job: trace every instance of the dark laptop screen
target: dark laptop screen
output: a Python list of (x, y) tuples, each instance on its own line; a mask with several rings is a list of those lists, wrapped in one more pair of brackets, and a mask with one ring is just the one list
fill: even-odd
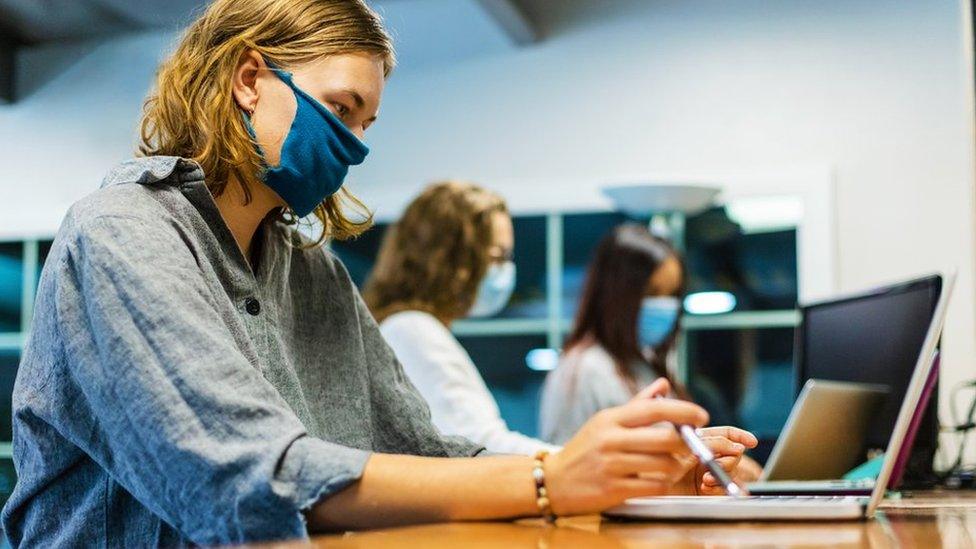
[[(933, 276), (859, 295), (801, 307), (802, 325), (798, 333), (798, 389), (810, 378), (882, 384), (889, 386), (890, 392), (884, 408), (868, 431), (868, 448), (885, 449), (892, 431), (938, 301), (942, 281), (940, 276)], [(937, 399), (934, 395), (918, 432), (915, 447), (934, 446), (937, 433), (936, 414)]]

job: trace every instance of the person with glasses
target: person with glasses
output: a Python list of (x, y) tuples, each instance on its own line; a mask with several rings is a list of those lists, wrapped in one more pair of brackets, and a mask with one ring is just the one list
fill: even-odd
[(433, 423), (445, 434), (462, 436), (494, 452), (531, 455), (540, 450), (556, 450), (555, 446), (510, 430), (501, 416), (497, 404), (469, 355), (450, 331), (451, 323), (461, 318), (494, 316), (505, 307), (515, 286), (515, 265), (511, 258), (514, 242), (512, 221), (505, 202), (499, 195), (472, 183), (456, 181), (447, 181), (431, 185), (412, 201), (401, 218), (385, 237), (375, 266), (364, 290), (365, 300), (379, 323), (381, 332), (396, 354), (409, 378), (430, 406)]
[[(653, 428), (662, 421), (704, 426), (709, 416), (698, 405), (671, 400), (637, 399), (592, 420), (556, 454), (485, 456), (482, 445), (442, 434), (432, 423), (427, 405), (407, 379), (342, 263), (321, 243), (355, 236), (368, 229), (370, 217), (353, 213), (361, 204), (343, 186), (347, 170), (367, 159), (366, 133), (376, 120), (386, 79), (396, 64), (392, 44), (379, 16), (362, 0), (214, 0), (194, 20), (160, 68), (145, 107), (138, 156), (108, 170), (101, 187), (72, 206), (56, 236), (38, 284), (36, 302), (12, 397), (13, 455), (18, 481), (2, 512), (3, 534), (13, 547), (77, 547), (224, 546), (258, 541), (307, 538), (310, 533), (438, 521), (485, 520), (598, 512), (632, 497), (692, 491), (708, 479), (673, 428)], [(465, 294), (453, 290), (478, 286), (492, 263), (493, 280), (505, 281), (507, 263), (481, 259), (462, 263), (479, 269), (458, 272), (458, 284), (441, 288), (448, 300)], [(734, 441), (751, 435), (726, 430), (712, 447), (733, 468), (739, 457)], [(455, 254), (482, 257), (483, 249), (431, 249), (422, 261), (450, 262)], [(311, 239), (295, 225), (314, 214), (322, 232)], [(425, 265), (410, 261), (403, 269), (422, 270)], [(503, 260), (504, 248), (490, 253)]]

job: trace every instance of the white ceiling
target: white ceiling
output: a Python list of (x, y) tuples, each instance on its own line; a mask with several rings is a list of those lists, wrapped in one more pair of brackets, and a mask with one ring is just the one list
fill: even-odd
[(401, 66), (409, 69), (452, 63), (472, 57), (507, 52), (518, 47), (499, 24), (490, 16), (477, 0), (375, 0), (371, 3), (384, 18), (393, 36)]
[[(452, 62), (478, 55), (489, 55), (517, 47), (512, 37), (486, 7), (506, 4), (517, 8), (522, 5), (519, 0), (369, 0), (370, 4), (383, 16), (394, 37), (402, 64), (411, 67)], [(206, 4), (206, 0), (0, 0), (0, 34), (24, 45), (36, 45), (54, 42), (61, 42), (149, 29), (179, 28), (188, 23)]]

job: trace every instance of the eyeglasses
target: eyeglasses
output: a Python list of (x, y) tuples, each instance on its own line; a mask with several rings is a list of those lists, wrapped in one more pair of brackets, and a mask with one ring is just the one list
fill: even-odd
[(502, 249), (496, 247), (489, 252), (488, 256), (491, 261), (499, 263), (511, 261), (513, 260), (513, 250), (509, 249), (505, 250), (500, 250)]

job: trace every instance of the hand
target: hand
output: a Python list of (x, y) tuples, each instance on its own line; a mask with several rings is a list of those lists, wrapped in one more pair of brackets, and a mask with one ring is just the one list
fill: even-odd
[[(592, 417), (560, 451), (546, 459), (546, 482), (553, 512), (558, 515), (593, 513), (621, 503), (627, 498), (667, 494), (677, 480), (683, 479), (696, 462), (674, 428), (653, 425), (663, 422), (683, 423), (699, 427), (707, 423), (707, 412), (693, 403), (676, 400), (653, 400), (645, 397), (634, 399), (622, 406), (601, 411)], [(669, 389), (665, 380), (662, 388)]]
[(743, 456), (739, 464), (733, 473), (734, 477), (742, 482), (746, 483), (758, 481), (763, 472), (763, 467), (757, 462), (749, 456)]
[[(758, 443), (756, 437), (747, 431), (732, 427), (711, 427), (699, 430), (700, 437), (716, 456), (718, 464), (731, 475), (733, 480), (741, 485), (758, 479), (762, 469), (756, 462), (742, 453), (748, 448), (754, 448)], [(705, 466), (692, 457), (695, 465), (684, 478), (673, 486), (669, 493), (682, 494), (725, 495), (724, 489)], [(647, 399), (659, 396), (667, 396), (670, 392), (670, 385), (665, 378), (660, 378), (638, 393), (633, 399)]]
[[(732, 478), (740, 486), (755, 479), (750, 477), (745, 466), (746, 460), (750, 463), (756, 463), (744, 455), (744, 451), (749, 448), (754, 448), (758, 443), (757, 438), (750, 432), (733, 427), (710, 427), (698, 430), (699, 435), (716, 457), (717, 462)], [(703, 464), (698, 463), (690, 473), (687, 480), (693, 490), (689, 493), (696, 493), (702, 495), (722, 495), (726, 493), (723, 486), (719, 482)]]

